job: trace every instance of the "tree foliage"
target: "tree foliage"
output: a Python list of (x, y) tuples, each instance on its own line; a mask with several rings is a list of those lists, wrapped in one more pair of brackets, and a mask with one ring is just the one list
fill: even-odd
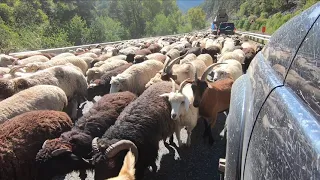
[(267, 33), (271, 34), (279, 28), (283, 24), (291, 18), (319, 1), (320, 0), (205, 0), (205, 1), (202, 7), (206, 13), (208, 18), (214, 17), (219, 8), (226, 8), (229, 16), (229, 21), (232, 21), (236, 23), (236, 28), (245, 30), (249, 31), (261, 31), (262, 26), (266, 26)]
[(193, 8), (187, 14), (183, 14), (178, 8), (176, 0), (107, 0), (109, 1), (101, 0), (1, 0), (0, 7), (0, 51), (4, 51), (9, 49), (20, 50), (31, 50), (56, 47), (113, 41), (150, 36), (164, 35), (187, 32), (196, 29), (201, 29), (205, 27), (205, 14), (203, 10), (199, 8)]

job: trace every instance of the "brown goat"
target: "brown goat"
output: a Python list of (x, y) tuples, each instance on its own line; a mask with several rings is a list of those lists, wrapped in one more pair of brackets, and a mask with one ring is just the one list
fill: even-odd
[(209, 121), (210, 127), (206, 127), (205, 134), (209, 133), (209, 142), (213, 144), (213, 139), (211, 135), (211, 128), (213, 128), (216, 122), (218, 113), (228, 109), (230, 104), (231, 88), (234, 81), (231, 77), (223, 79), (210, 83), (207, 82), (206, 79), (207, 76), (214, 66), (221, 64), (222, 63), (216, 63), (207, 67), (206, 71), (205, 71), (202, 76), (199, 80), (196, 74), (195, 80), (192, 84), (192, 88), (194, 95), (194, 104), (193, 102), (194, 107), (199, 107), (199, 115)]

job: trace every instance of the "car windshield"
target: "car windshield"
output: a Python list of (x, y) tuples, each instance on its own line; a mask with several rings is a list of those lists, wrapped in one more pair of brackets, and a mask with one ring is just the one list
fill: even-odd
[(234, 28), (234, 23), (223, 23), (220, 25), (220, 29), (233, 30)]

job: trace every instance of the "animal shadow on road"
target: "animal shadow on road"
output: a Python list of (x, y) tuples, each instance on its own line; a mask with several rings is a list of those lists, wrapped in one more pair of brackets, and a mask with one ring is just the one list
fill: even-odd
[[(156, 173), (150, 172), (146, 172), (144, 180), (219, 180), (218, 166), (219, 158), (224, 157), (225, 155), (225, 141), (220, 138), (219, 134), (224, 127), (226, 116), (222, 113), (220, 113), (215, 127), (212, 130), (212, 134), (215, 141), (212, 146), (208, 145), (208, 141), (204, 142), (202, 137), (204, 130), (204, 124), (202, 119), (199, 120), (197, 125), (193, 131), (191, 139), (192, 143), (190, 147), (186, 147), (178, 148), (177, 145), (169, 145), (160, 143), (160, 148), (159, 152), (160, 164)], [(182, 131), (181, 137), (184, 144), (186, 140), (186, 133)]]

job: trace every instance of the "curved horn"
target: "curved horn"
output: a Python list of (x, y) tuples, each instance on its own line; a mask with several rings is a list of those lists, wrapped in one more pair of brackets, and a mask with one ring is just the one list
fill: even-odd
[(182, 89), (183, 89), (185, 85), (189, 83), (189, 82), (187, 81), (191, 79), (190, 78), (186, 79), (180, 84), (179, 91), (177, 92), (182, 93)]
[(169, 62), (167, 66), (166, 67), (165, 72), (167, 73), (171, 72), (173, 65), (178, 63), (180, 60), (180, 58), (183, 56), (180, 56), (175, 59)]
[(43, 149), (44, 149), (46, 145), (46, 143), (49, 141), (47, 140), (43, 143), (42, 148)]
[(9, 74), (14, 74), (17, 70), (21, 68), (25, 67), (27, 66), (15, 66), (17, 67), (12, 67), (9, 72)]
[(166, 72), (167, 65), (169, 64), (171, 60), (169, 56), (165, 56), (167, 57), (165, 62), (164, 67), (162, 72)]
[(170, 79), (172, 83), (172, 92), (175, 92), (175, 82), (171, 77)]
[(105, 153), (109, 159), (113, 157), (119, 152), (122, 150), (127, 150), (125, 149), (131, 150), (134, 155), (136, 160), (135, 159), (136, 163), (138, 159), (138, 150), (136, 146), (132, 141), (128, 140), (121, 140), (111, 145), (106, 149)]
[(201, 77), (201, 81), (205, 81), (207, 76), (212, 69), (213, 67), (223, 64), (228, 64), (226, 63), (213, 63), (215, 64), (211, 64), (211, 65), (207, 67), (205, 71)]
[(94, 153), (98, 153), (99, 151), (98, 144), (97, 139), (98, 141), (98, 137), (95, 137), (92, 141), (92, 148), (94, 152)]

